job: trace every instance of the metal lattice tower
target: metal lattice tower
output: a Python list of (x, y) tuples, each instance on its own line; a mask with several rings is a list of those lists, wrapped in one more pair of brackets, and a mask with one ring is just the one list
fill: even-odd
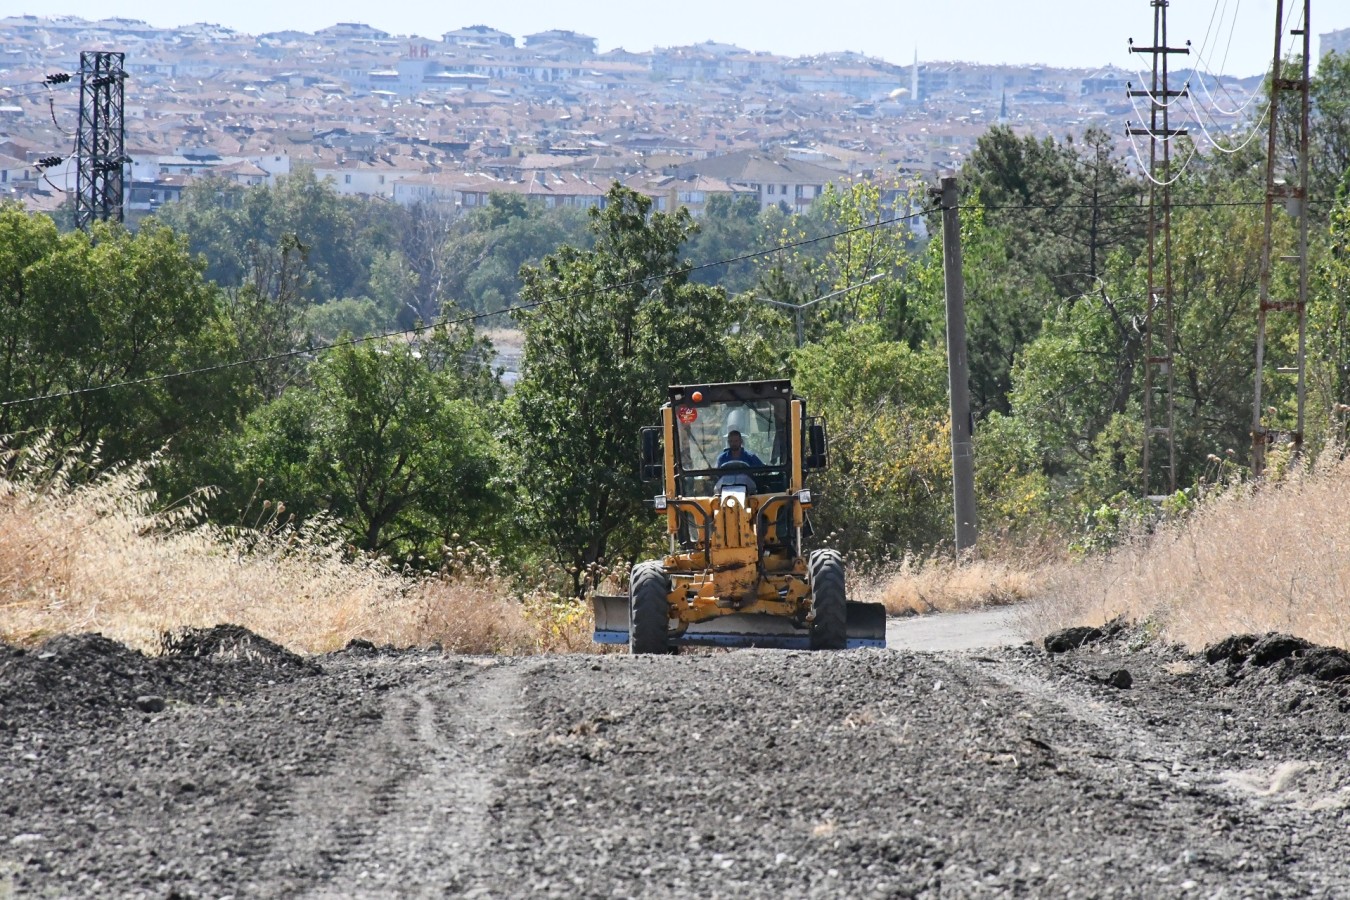
[[(1166, 0), (1149, 0), (1154, 11), (1153, 46), (1136, 48), (1131, 40), (1130, 53), (1151, 53), (1153, 60), (1151, 90), (1128, 90), (1129, 97), (1149, 97), (1150, 105), (1148, 127), (1128, 128), (1130, 136), (1150, 136), (1148, 256), (1148, 299), (1145, 312), (1143, 413), (1145, 433), (1141, 464), (1144, 495), (1153, 495), (1160, 487), (1170, 494), (1178, 489), (1175, 434), (1175, 379), (1176, 319), (1173, 298), (1171, 226), (1171, 139), (1188, 134), (1187, 130), (1170, 128), (1170, 107), (1174, 98), (1187, 96), (1186, 90), (1169, 90), (1169, 55), (1189, 53), (1189, 47), (1167, 47)], [(1154, 476), (1154, 450), (1162, 451), (1166, 460), (1163, 478)], [(1161, 257), (1161, 281), (1157, 265)]]
[(120, 52), (82, 52), (80, 56), (80, 111), (77, 141), (77, 181), (75, 217), (77, 227), (87, 229), (94, 220), (123, 220), (124, 167), (126, 160), (124, 145), (124, 54)]
[[(1306, 309), (1308, 278), (1307, 251), (1309, 227), (1306, 205), (1309, 174), (1310, 87), (1310, 0), (1303, 0), (1302, 27), (1291, 30), (1291, 35), (1302, 38), (1302, 61), (1301, 78), (1287, 78), (1282, 75), (1282, 50), (1284, 23), (1284, 0), (1277, 0), (1274, 53), (1272, 64), (1264, 216), (1264, 238), (1261, 261), (1252, 432), (1252, 474), (1263, 474), (1268, 447), (1278, 439), (1288, 440), (1296, 454), (1302, 452), (1306, 393)], [(1267, 354), (1267, 319), (1270, 312), (1292, 312), (1296, 315), (1297, 347), (1292, 361), (1285, 350), (1283, 360), (1271, 360)], [(1273, 231), (1277, 199), (1297, 218), (1297, 253), (1276, 258), (1273, 254)], [(1292, 155), (1282, 153), (1278, 136), (1281, 95), (1296, 94), (1299, 104), (1297, 147)], [(1265, 406), (1267, 382), (1288, 396), (1287, 382), (1274, 376), (1295, 376), (1295, 408), (1292, 429), (1288, 427), (1288, 412)], [(1296, 270), (1297, 296), (1293, 299), (1272, 299), (1271, 292), (1277, 263), (1287, 274)], [(1289, 171), (1291, 161), (1295, 171)]]

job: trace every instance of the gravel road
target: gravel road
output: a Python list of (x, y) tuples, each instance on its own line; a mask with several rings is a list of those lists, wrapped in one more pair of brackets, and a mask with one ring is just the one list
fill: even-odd
[(712, 652), (663, 657), (594, 656), (478, 658), (356, 647), (317, 659), (300, 659), (238, 628), (182, 635), (163, 656), (146, 657), (97, 636), (63, 637), (28, 652), (0, 645), (0, 897), (881, 897), (1047, 896), (1350, 897), (1350, 656), (1279, 639), (1232, 641), (1204, 657), (1150, 645), (1135, 633), (1071, 635), (1082, 648), (1054, 654), (1029, 644), (976, 651)]

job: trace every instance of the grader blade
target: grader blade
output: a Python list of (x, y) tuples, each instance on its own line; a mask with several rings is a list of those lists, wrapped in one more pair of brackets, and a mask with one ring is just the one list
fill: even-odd
[(629, 639), (629, 626), (630, 620), (629, 599), (628, 595), (605, 595), (593, 594), (594, 628), (593, 640), (597, 643), (606, 644), (627, 644)]
[(871, 647), (886, 648), (886, 607), (882, 604), (851, 601), (847, 603), (847, 623), (848, 647)]
[[(670, 646), (702, 646), (736, 648), (810, 649), (810, 637), (807, 629), (797, 627), (789, 620), (770, 615), (732, 614), (691, 625), (682, 633), (671, 633)], [(847, 647), (851, 649), (865, 647), (884, 648), (886, 644), (886, 615), (884, 606), (877, 603), (848, 602), (847, 607)], [(624, 644), (628, 642), (629, 620), (629, 600), (627, 596), (593, 595), (593, 603), (595, 623), (594, 639), (597, 644)]]

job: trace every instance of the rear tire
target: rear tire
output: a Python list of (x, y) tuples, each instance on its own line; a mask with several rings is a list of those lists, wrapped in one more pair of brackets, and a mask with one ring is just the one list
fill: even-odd
[(835, 550), (817, 550), (810, 555), (808, 566), (814, 616), (810, 629), (810, 645), (812, 650), (841, 650), (847, 647), (847, 604), (844, 566), (841, 555)]
[(670, 590), (670, 578), (659, 562), (644, 562), (634, 567), (630, 576), (629, 590), (630, 602), (630, 654), (668, 653), (668, 630), (670, 615), (668, 597)]

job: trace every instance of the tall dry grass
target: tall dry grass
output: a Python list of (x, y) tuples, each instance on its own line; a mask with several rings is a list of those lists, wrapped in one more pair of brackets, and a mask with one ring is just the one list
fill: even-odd
[(1316, 643), (1350, 648), (1350, 519), (1345, 498), (1350, 495), (1350, 461), (1328, 452), (1318, 464), (1288, 472), (1279, 481), (1236, 485), (1204, 501), (1192, 514), (1151, 534), (1134, 538), (1110, 553), (1063, 568), (1050, 579), (1043, 596), (1028, 608), (1027, 631), (1042, 634), (1066, 625), (1099, 624), (1118, 616), (1148, 624), (1162, 638), (1194, 649), (1231, 634), (1277, 631), (1295, 634)]
[(957, 562), (949, 557), (908, 555), (893, 564), (883, 566), (876, 572), (851, 578), (853, 599), (884, 604), (890, 617), (963, 611), (1019, 603), (1036, 596), (1043, 588), (1059, 561), (1055, 554), (1047, 550), (1031, 551), (1003, 548), (986, 557)]
[(284, 507), (270, 506), (256, 529), (227, 530), (200, 525), (193, 500), (163, 506), (146, 487), (147, 464), (112, 469), (83, 482), (69, 476), (79, 467), (40, 448), (22, 458), (9, 453), (11, 477), (0, 479), (0, 640), (30, 644), (56, 633), (96, 631), (142, 650), (156, 649), (162, 631), (227, 623), (238, 624), (301, 653), (338, 649), (355, 637), (397, 647), (439, 645), (448, 651), (471, 653), (520, 653), (591, 649), (589, 610), (538, 590), (519, 597), (505, 577), (487, 565), (463, 565), (455, 576), (426, 577), (397, 572), (376, 561), (350, 559), (322, 525), (298, 530), (284, 520)]

